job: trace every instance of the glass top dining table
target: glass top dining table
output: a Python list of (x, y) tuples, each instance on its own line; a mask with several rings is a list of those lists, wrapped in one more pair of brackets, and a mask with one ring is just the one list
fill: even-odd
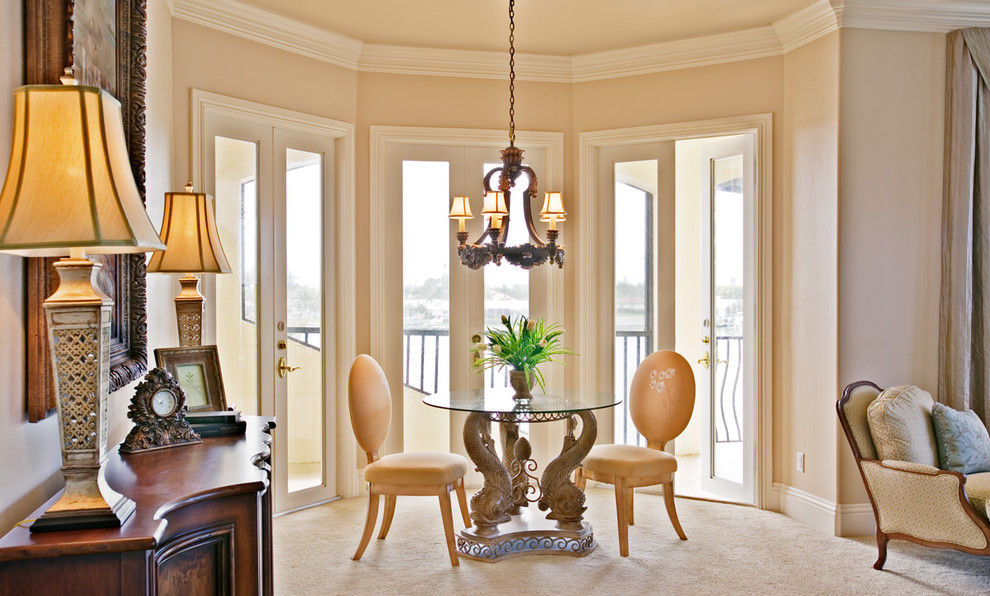
[(514, 400), (512, 389), (489, 388), (485, 389), (442, 392), (424, 397), (423, 402), (427, 405), (442, 409), (489, 414), (490, 420), (498, 422), (540, 422), (564, 419), (577, 412), (596, 410), (611, 407), (621, 403), (621, 399), (610, 393), (573, 389), (555, 390), (546, 394), (533, 392), (529, 400)]

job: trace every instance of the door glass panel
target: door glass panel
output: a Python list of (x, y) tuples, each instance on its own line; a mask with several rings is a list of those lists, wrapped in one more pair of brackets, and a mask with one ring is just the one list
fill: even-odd
[(711, 472), (713, 476), (741, 484), (743, 480), (743, 408), (745, 383), (743, 377), (743, 332), (744, 326), (743, 291), (745, 246), (744, 242), (743, 155), (712, 160), (712, 178), (714, 189), (712, 204), (712, 262), (714, 335), (712, 345), (712, 356), (714, 368), (712, 393), (713, 459)]
[(653, 285), (654, 253), (653, 224), (654, 196), (657, 186), (657, 160), (615, 163), (614, 219), (615, 223), (615, 284), (614, 305), (615, 337), (614, 388), (616, 395), (622, 396), (623, 402), (616, 410), (614, 434), (617, 443), (645, 445), (645, 443), (632, 422), (627, 405), (629, 384), (638, 365), (653, 349), (654, 324)]
[(449, 166), (448, 162), (402, 161), (403, 270), (403, 379), (406, 387), (425, 394), (447, 391), (449, 387), (449, 233), (447, 216), (449, 207)]
[(215, 140), (215, 199), (216, 219), (221, 241), (232, 270), (232, 275), (216, 275), (216, 305), (239, 305), (239, 308), (217, 308), (217, 342), (221, 367), (235, 373), (224, 375), (225, 394), (236, 397), (228, 400), (245, 414), (255, 415), (259, 414), (258, 369), (258, 236), (257, 150), (256, 143), (217, 136)]
[(323, 484), (323, 437), (324, 417), (322, 347), (323, 261), (323, 159), (321, 154), (286, 148), (286, 329), (288, 340), (285, 356), (289, 365), (299, 369), (287, 374), (288, 408), (288, 488), (291, 492)]
[[(502, 326), (501, 319), (503, 315), (515, 319), (520, 316), (530, 317), (529, 298), (529, 271), (503, 261), (499, 266), (487, 265), (484, 269), (484, 319), (486, 328)], [(524, 211), (523, 191), (529, 186), (529, 176), (524, 172), (517, 179), (510, 196), (509, 213), (510, 224), (506, 245), (517, 245), (531, 242), (527, 229)], [(499, 370), (493, 368), (485, 372), (484, 387), (489, 388), (509, 388), (507, 368)], [(485, 163), (483, 169), (483, 174), (500, 165), (495, 163)], [(497, 179), (494, 175), (490, 185), (497, 188)]]

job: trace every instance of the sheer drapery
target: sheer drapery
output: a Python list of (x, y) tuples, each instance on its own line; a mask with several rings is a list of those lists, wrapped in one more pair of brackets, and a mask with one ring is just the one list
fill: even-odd
[(939, 364), (939, 400), (957, 409), (971, 408), (986, 422), (990, 413), (990, 369), (990, 217), (990, 75), (990, 29), (965, 29), (948, 35), (948, 50), (945, 143)]

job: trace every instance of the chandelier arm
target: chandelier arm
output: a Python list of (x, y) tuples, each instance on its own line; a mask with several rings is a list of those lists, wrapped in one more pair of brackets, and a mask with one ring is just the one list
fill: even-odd
[(528, 174), (530, 182), (528, 188), (523, 192), (524, 210), (524, 215), (529, 234), (531, 239), (536, 246), (543, 247), (547, 244), (541, 237), (536, 227), (532, 212), (532, 198), (538, 195), (538, 182), (536, 174), (529, 166), (521, 166), (520, 171)]

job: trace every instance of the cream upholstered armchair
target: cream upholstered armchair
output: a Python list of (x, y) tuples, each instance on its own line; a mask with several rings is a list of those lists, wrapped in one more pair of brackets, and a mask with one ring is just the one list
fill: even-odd
[(848, 385), (837, 403), (838, 417), (851, 447), (875, 513), (878, 556), (873, 568), (881, 570), (886, 560), (887, 544), (890, 539), (901, 539), (936, 548), (947, 548), (974, 554), (990, 555), (990, 525), (987, 520), (990, 501), (990, 472), (964, 474), (939, 468), (939, 447), (931, 416), (933, 401), (928, 393), (914, 386), (901, 385), (883, 390), (873, 382), (861, 381)]

